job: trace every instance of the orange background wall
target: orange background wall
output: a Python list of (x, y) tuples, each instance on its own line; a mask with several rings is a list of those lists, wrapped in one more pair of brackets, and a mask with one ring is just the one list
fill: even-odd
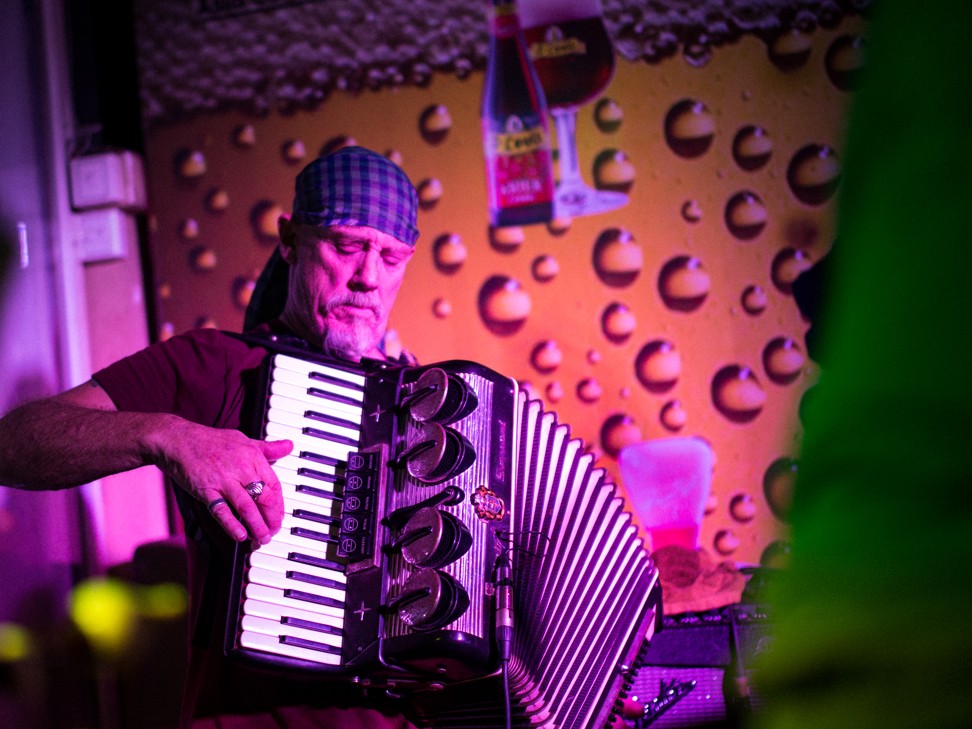
[[(161, 339), (197, 325), (239, 330), (251, 285), (275, 243), (274, 215), (290, 206), (293, 175), (327, 144), (352, 140), (383, 153), (393, 151), (428, 203), (420, 213), (421, 238), (391, 322), (394, 338), (427, 363), (459, 357), (484, 363), (526, 385), (600, 455), (600, 463), (618, 480), (617, 448), (630, 442), (681, 435), (699, 435), (712, 445), (716, 459), (700, 543), (719, 557), (754, 564), (786, 548), (785, 514), (801, 445), (797, 403), (818, 372), (805, 353), (803, 322), (788, 286), (795, 276), (825, 255), (833, 242), (834, 197), (851, 85), (839, 72), (856, 67), (861, 58), (848, 40), (863, 35), (867, 21), (854, 15), (837, 23), (767, 40), (750, 35), (713, 49), (706, 64), (689, 63), (681, 54), (650, 62), (620, 58), (615, 76), (605, 94), (623, 114), (616, 129), (597, 124), (594, 105), (582, 108), (578, 123), (579, 155), (586, 178), (593, 181), (592, 160), (607, 150), (617, 150), (630, 183), (630, 202), (618, 211), (508, 231), (504, 243), (489, 231), (478, 107), (483, 79), (481, 67), (431, 75), (428, 83), (329, 94), (321, 103), (254, 114), (231, 107), (181, 113), (177, 108), (149, 121), (146, 150)], [(479, 304), (480, 290), (494, 276), (509, 278), (529, 312), (512, 333), (499, 333)], [(711, 142), (699, 156), (684, 157), (665, 138), (668, 111), (687, 98), (704, 104), (705, 111), (675, 130), (712, 127)], [(749, 124), (764, 129), (770, 157), (760, 167), (734, 155), (734, 137)], [(753, 193), (735, 215), (762, 223), (746, 233), (732, 232), (725, 212), (735, 195)], [(806, 147), (827, 149), (805, 162), (796, 175), (811, 187), (794, 187), (787, 175), (792, 161)], [(431, 106), (449, 119), (445, 135), (433, 139), (422, 125)], [(190, 76), (229, 73), (211, 54), (200, 53)], [(561, 356), (555, 369), (539, 368), (531, 355), (544, 342)], [(680, 257), (693, 259), (688, 270), (667, 279), (667, 264)], [(670, 349), (660, 362), (642, 355), (661, 341)], [(675, 377), (652, 384), (649, 378), (672, 364)], [(538, 258), (558, 272), (548, 280), (536, 272)], [(275, 12), (279, 17), (300, 18), (301, 6)], [(275, 84), (287, 83), (287, 67), (276, 69)], [(716, 375), (731, 367), (728, 386)], [(827, 59), (831, 47), (846, 51)]]

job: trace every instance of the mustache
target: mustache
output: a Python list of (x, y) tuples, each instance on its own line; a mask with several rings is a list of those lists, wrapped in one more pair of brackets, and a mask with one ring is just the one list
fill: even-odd
[(350, 306), (361, 308), (369, 309), (379, 318), (382, 314), (382, 309), (381, 304), (377, 297), (365, 293), (355, 292), (347, 292), (332, 299), (327, 302), (327, 309), (330, 311), (340, 306)]

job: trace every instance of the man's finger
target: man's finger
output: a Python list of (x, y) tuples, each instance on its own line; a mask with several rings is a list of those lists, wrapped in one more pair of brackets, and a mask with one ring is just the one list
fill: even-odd
[(259, 441), (265, 458), (271, 463), (289, 454), (293, 449), (294, 445), (292, 441), (288, 440), (278, 440), (276, 441)]
[(283, 497), (281, 484), (272, 469), (268, 469), (268, 474), (264, 477), (262, 493), (254, 499), (271, 533), (276, 533), (281, 525), (285, 506)]
[(226, 499), (221, 496), (217, 496), (206, 503), (208, 510), (213, 517), (235, 541), (244, 541), (247, 537), (247, 531), (234, 514), (230, 504)]
[(271, 528), (257, 503), (241, 488), (242, 497), (235, 506), (239, 519), (246, 527), (251, 537), (256, 541), (262, 544), (267, 542), (272, 534)]

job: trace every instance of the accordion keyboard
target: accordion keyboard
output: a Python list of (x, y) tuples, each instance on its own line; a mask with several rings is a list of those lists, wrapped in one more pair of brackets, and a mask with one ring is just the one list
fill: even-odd
[(344, 632), (347, 560), (341, 542), (341, 497), (336, 491), (339, 470), (343, 468), (349, 452), (358, 446), (365, 376), (277, 354), (266, 412), (266, 439), (292, 439), (294, 452), (273, 464), (284, 494), (285, 514), (282, 527), (270, 542), (253, 550), (247, 558), (247, 583), (243, 594), (240, 645), (244, 648), (326, 665), (340, 666)]

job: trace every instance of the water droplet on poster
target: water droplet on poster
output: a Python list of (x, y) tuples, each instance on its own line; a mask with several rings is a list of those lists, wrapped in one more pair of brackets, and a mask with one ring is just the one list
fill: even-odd
[(670, 341), (664, 340), (655, 340), (646, 344), (636, 357), (636, 375), (640, 383), (651, 392), (664, 392), (672, 388), (682, 373), (682, 362), (680, 353)]
[(774, 257), (771, 268), (771, 275), (774, 285), (782, 292), (788, 294), (792, 292), (792, 284), (800, 274), (812, 267), (813, 262), (805, 252), (797, 249), (785, 248)]
[(601, 321), (602, 331), (607, 339), (614, 344), (620, 344), (626, 341), (636, 329), (637, 323), (633, 312), (623, 303), (616, 302), (609, 305), (602, 314)]
[(665, 120), (665, 135), (667, 143), (674, 153), (682, 157), (691, 158), (701, 156), (710, 148), (715, 132), (715, 120), (704, 103), (691, 99), (683, 99), (670, 108)]
[(770, 341), (764, 349), (762, 357), (765, 370), (768, 376), (774, 383), (783, 385), (793, 383), (800, 375), (806, 362), (806, 358), (802, 350), (794, 340), (788, 337), (777, 337)]
[(724, 556), (730, 555), (736, 551), (740, 545), (740, 541), (731, 529), (723, 529), (718, 531), (714, 539), (714, 547), (717, 552)]
[(437, 270), (443, 273), (450, 274), (455, 273), (465, 262), (468, 254), (467, 249), (459, 234), (447, 233), (439, 236), (433, 244), (433, 256)]
[(758, 285), (749, 285), (743, 292), (741, 298), (741, 302), (744, 309), (749, 315), (759, 315), (765, 310), (768, 304), (768, 297), (764, 288)]
[(695, 200), (686, 200), (681, 207), (681, 214), (684, 220), (690, 223), (698, 223), (702, 218), (702, 209), (699, 203)]
[(779, 69), (785, 71), (792, 71), (799, 68), (805, 64), (810, 56), (812, 48), (812, 40), (808, 34), (794, 28), (781, 33), (771, 40), (768, 47), (768, 52), (771, 62)]
[(299, 163), (306, 158), (306, 149), (304, 144), (301, 140), (295, 139), (284, 141), (281, 147), (281, 155), (285, 162), (293, 164)]
[(601, 152), (595, 157), (593, 165), (593, 174), (595, 185), (598, 189), (620, 192), (625, 194), (629, 193), (635, 180), (636, 174), (634, 166), (626, 154), (618, 149), (609, 149)]
[(433, 306), (432, 308), (434, 316), (439, 319), (444, 319), (451, 315), (452, 311), (452, 305), (446, 298), (438, 298), (433, 302)]
[(775, 460), (767, 469), (764, 475), (763, 484), (764, 495), (772, 513), (782, 521), (787, 521), (790, 508), (792, 504), (793, 493), (798, 471), (798, 461), (788, 457), (782, 457)]
[(679, 400), (671, 400), (662, 407), (659, 417), (661, 423), (668, 431), (677, 432), (681, 430), (687, 423), (687, 413)]
[(733, 156), (737, 164), (744, 170), (753, 171), (761, 168), (769, 161), (773, 149), (772, 141), (768, 133), (761, 126), (749, 125), (741, 129), (736, 135), (733, 142)]
[(810, 144), (803, 147), (793, 157), (787, 170), (787, 179), (792, 192), (800, 201), (810, 205), (819, 205), (830, 199), (836, 191), (841, 177), (841, 167), (835, 151), (827, 145)]
[(614, 100), (610, 98), (602, 98), (597, 103), (594, 110), (594, 114), (595, 122), (599, 130), (606, 133), (611, 133), (617, 131), (620, 127), (623, 120), (623, 111), (620, 105)]
[(735, 237), (741, 240), (751, 240), (762, 232), (768, 220), (768, 212), (760, 196), (751, 191), (745, 190), (733, 195), (727, 203), (725, 211), (725, 221), (728, 228)]
[(835, 87), (842, 91), (848, 92), (857, 90), (860, 86), (860, 78), (866, 62), (866, 54), (865, 41), (861, 36), (843, 35), (834, 40), (828, 48), (825, 59), (825, 66), (828, 76)]
[(595, 271), (603, 283), (613, 287), (623, 287), (632, 284), (643, 268), (643, 250), (628, 230), (617, 228), (611, 228), (602, 232), (595, 243), (593, 255), (593, 263)]
[(515, 279), (498, 275), (487, 280), (481, 288), (478, 299), (480, 316), (485, 325), (492, 333), (503, 336), (514, 334), (521, 329), (531, 310), (532, 303), (528, 294)]
[(522, 227), (518, 226), (503, 226), (499, 227), (490, 227), (489, 234), (489, 238), (491, 247), (498, 252), (507, 254), (515, 252), (523, 244), (525, 237)]
[(534, 277), (538, 282), (545, 283), (554, 279), (558, 274), (560, 270), (559, 264), (553, 256), (547, 255), (542, 255), (533, 260), (531, 269)]
[(712, 399), (716, 409), (732, 422), (743, 423), (750, 422), (758, 416), (766, 402), (766, 395), (756, 376), (748, 367), (737, 365), (730, 365), (720, 369), (713, 378), (711, 388)]
[(659, 273), (658, 289), (662, 300), (669, 309), (686, 312), (695, 310), (704, 302), (710, 290), (711, 282), (710, 276), (699, 259), (691, 256), (678, 256), (666, 262)]
[(430, 210), (435, 207), (441, 198), (443, 193), (443, 187), (441, 181), (436, 178), (429, 178), (421, 181), (417, 189), (421, 209), (426, 210)]
[(609, 416), (603, 423), (600, 434), (601, 446), (605, 453), (613, 458), (617, 457), (620, 452), (625, 446), (643, 441), (643, 433), (631, 416), (625, 413), (617, 413)]
[(447, 108), (443, 105), (434, 105), (426, 108), (422, 113), (419, 122), (420, 132), (424, 140), (430, 144), (439, 144), (445, 139), (452, 127), (452, 118)]
[(588, 404), (596, 402), (601, 398), (603, 391), (599, 382), (595, 378), (589, 377), (580, 381), (577, 386), (576, 391), (577, 396), (580, 401)]
[(536, 344), (531, 353), (531, 363), (536, 370), (542, 374), (548, 374), (556, 370), (561, 364), (563, 355), (559, 347), (555, 341), (551, 340), (546, 340)]
[(751, 496), (745, 493), (738, 494), (731, 499), (729, 509), (731, 516), (738, 522), (745, 523), (752, 521), (756, 514), (757, 508)]

